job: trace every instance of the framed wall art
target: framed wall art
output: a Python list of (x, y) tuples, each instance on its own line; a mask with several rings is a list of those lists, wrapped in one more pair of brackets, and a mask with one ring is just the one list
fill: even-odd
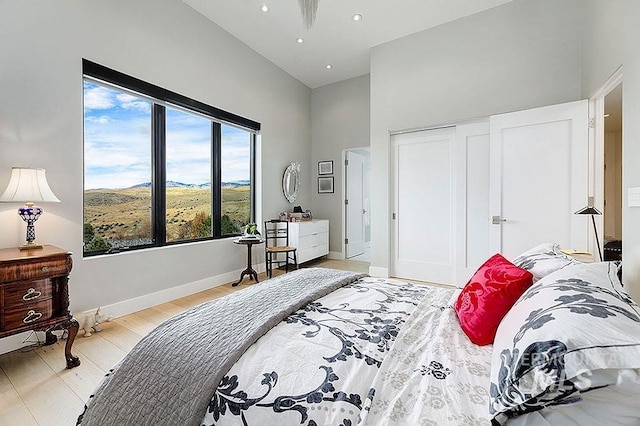
[(334, 193), (334, 177), (318, 177), (318, 193)]
[(333, 174), (333, 163), (332, 159), (327, 161), (322, 161), (318, 162), (318, 174), (321, 175), (326, 175)]

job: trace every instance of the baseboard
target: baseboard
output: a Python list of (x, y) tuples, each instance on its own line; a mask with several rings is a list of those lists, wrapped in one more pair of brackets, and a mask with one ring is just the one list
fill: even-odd
[(25, 332), (10, 336), (0, 339), (0, 354), (2, 354), (10, 352), (30, 345), (30, 343), (24, 342), (32, 332), (30, 331)]
[[(123, 301), (114, 304), (101, 306), (101, 313), (110, 315), (115, 318), (126, 315), (161, 304), (219, 286), (231, 282), (237, 281), (243, 269), (238, 270), (211, 277), (152, 293)], [(263, 269), (262, 265), (253, 265), (258, 272)], [(97, 308), (86, 312), (95, 312)]]
[[(243, 269), (237, 270), (174, 287), (123, 301), (108, 305), (100, 306), (101, 313), (112, 316), (115, 318), (126, 315), (161, 304), (219, 286), (231, 282), (237, 281)], [(31, 345), (24, 342), (31, 332), (30, 331), (0, 339), (0, 355), (9, 352)], [(94, 308), (74, 315), (80, 322), (81, 318), (88, 314), (94, 313), (99, 307)], [(258, 273), (264, 272), (265, 268), (264, 263), (256, 265), (253, 265)], [(82, 338), (82, 332), (80, 332), (78, 337)]]
[(389, 277), (389, 272), (388, 268), (384, 268), (371, 266), (369, 268), (369, 274), (374, 277), (387, 278)]
[(330, 251), (327, 256), (329, 259), (336, 260), (344, 260), (345, 258), (342, 252), (338, 252)]

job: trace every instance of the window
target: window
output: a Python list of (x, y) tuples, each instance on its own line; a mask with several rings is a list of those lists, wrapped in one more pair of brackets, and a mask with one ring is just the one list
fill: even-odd
[(243, 226), (252, 221), (251, 200), (252, 196), (251, 175), (251, 151), (252, 141), (251, 134), (243, 130), (229, 126), (222, 125), (222, 159), (221, 166), (222, 180), (221, 231), (223, 235), (237, 234), (242, 230)]
[(122, 91), (84, 80), (84, 159), (85, 169), (84, 214), (85, 252), (100, 252), (113, 248), (153, 245), (152, 220), (152, 194), (151, 190), (152, 170), (151, 117), (152, 103), (145, 99), (137, 98)]
[(84, 252), (86, 256), (238, 235), (247, 223), (253, 221), (254, 211), (253, 197), (255, 134), (260, 128), (259, 123), (229, 113), (84, 60)]
[(212, 165), (211, 156), (212, 138), (211, 121), (193, 114), (172, 108), (166, 108), (166, 241), (185, 241), (212, 236), (212, 228), (211, 224), (212, 214), (211, 202), (212, 198)]

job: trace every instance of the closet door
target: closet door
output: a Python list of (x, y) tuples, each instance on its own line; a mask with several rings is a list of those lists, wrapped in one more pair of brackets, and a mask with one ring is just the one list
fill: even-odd
[(462, 288), (478, 268), (491, 255), (490, 250), (490, 152), (489, 121), (487, 117), (486, 122), (459, 125), (456, 129), (456, 240), (456, 253), (457, 285)]
[(392, 224), (393, 243), (392, 256), (392, 276), (430, 282), (450, 284), (454, 282), (455, 274), (455, 260), (454, 251), (455, 237), (453, 224), (455, 219), (454, 198), (454, 155), (455, 127), (401, 134), (392, 136), (392, 143), (394, 171), (394, 206)]
[(588, 224), (587, 218), (573, 214), (587, 204), (588, 186), (588, 104), (586, 100), (499, 115), (490, 117), (490, 202), (491, 209), (490, 252), (501, 252), (508, 260), (539, 243), (556, 242), (564, 247), (576, 249), (587, 249)]

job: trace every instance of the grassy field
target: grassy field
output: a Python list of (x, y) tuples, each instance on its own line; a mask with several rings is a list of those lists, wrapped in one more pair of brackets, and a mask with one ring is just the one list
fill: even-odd
[[(92, 225), (96, 235), (108, 240), (117, 240), (141, 238), (149, 238), (151, 234), (151, 188), (130, 188), (128, 189), (115, 189), (89, 190), (85, 191), (84, 209), (84, 222)], [(169, 241), (177, 239), (181, 228), (193, 220), (199, 212), (203, 213), (207, 216), (211, 215), (210, 206), (211, 188), (167, 188), (167, 235)], [(223, 187), (222, 213), (228, 215), (232, 221), (236, 221), (245, 225), (250, 219), (250, 186)]]

